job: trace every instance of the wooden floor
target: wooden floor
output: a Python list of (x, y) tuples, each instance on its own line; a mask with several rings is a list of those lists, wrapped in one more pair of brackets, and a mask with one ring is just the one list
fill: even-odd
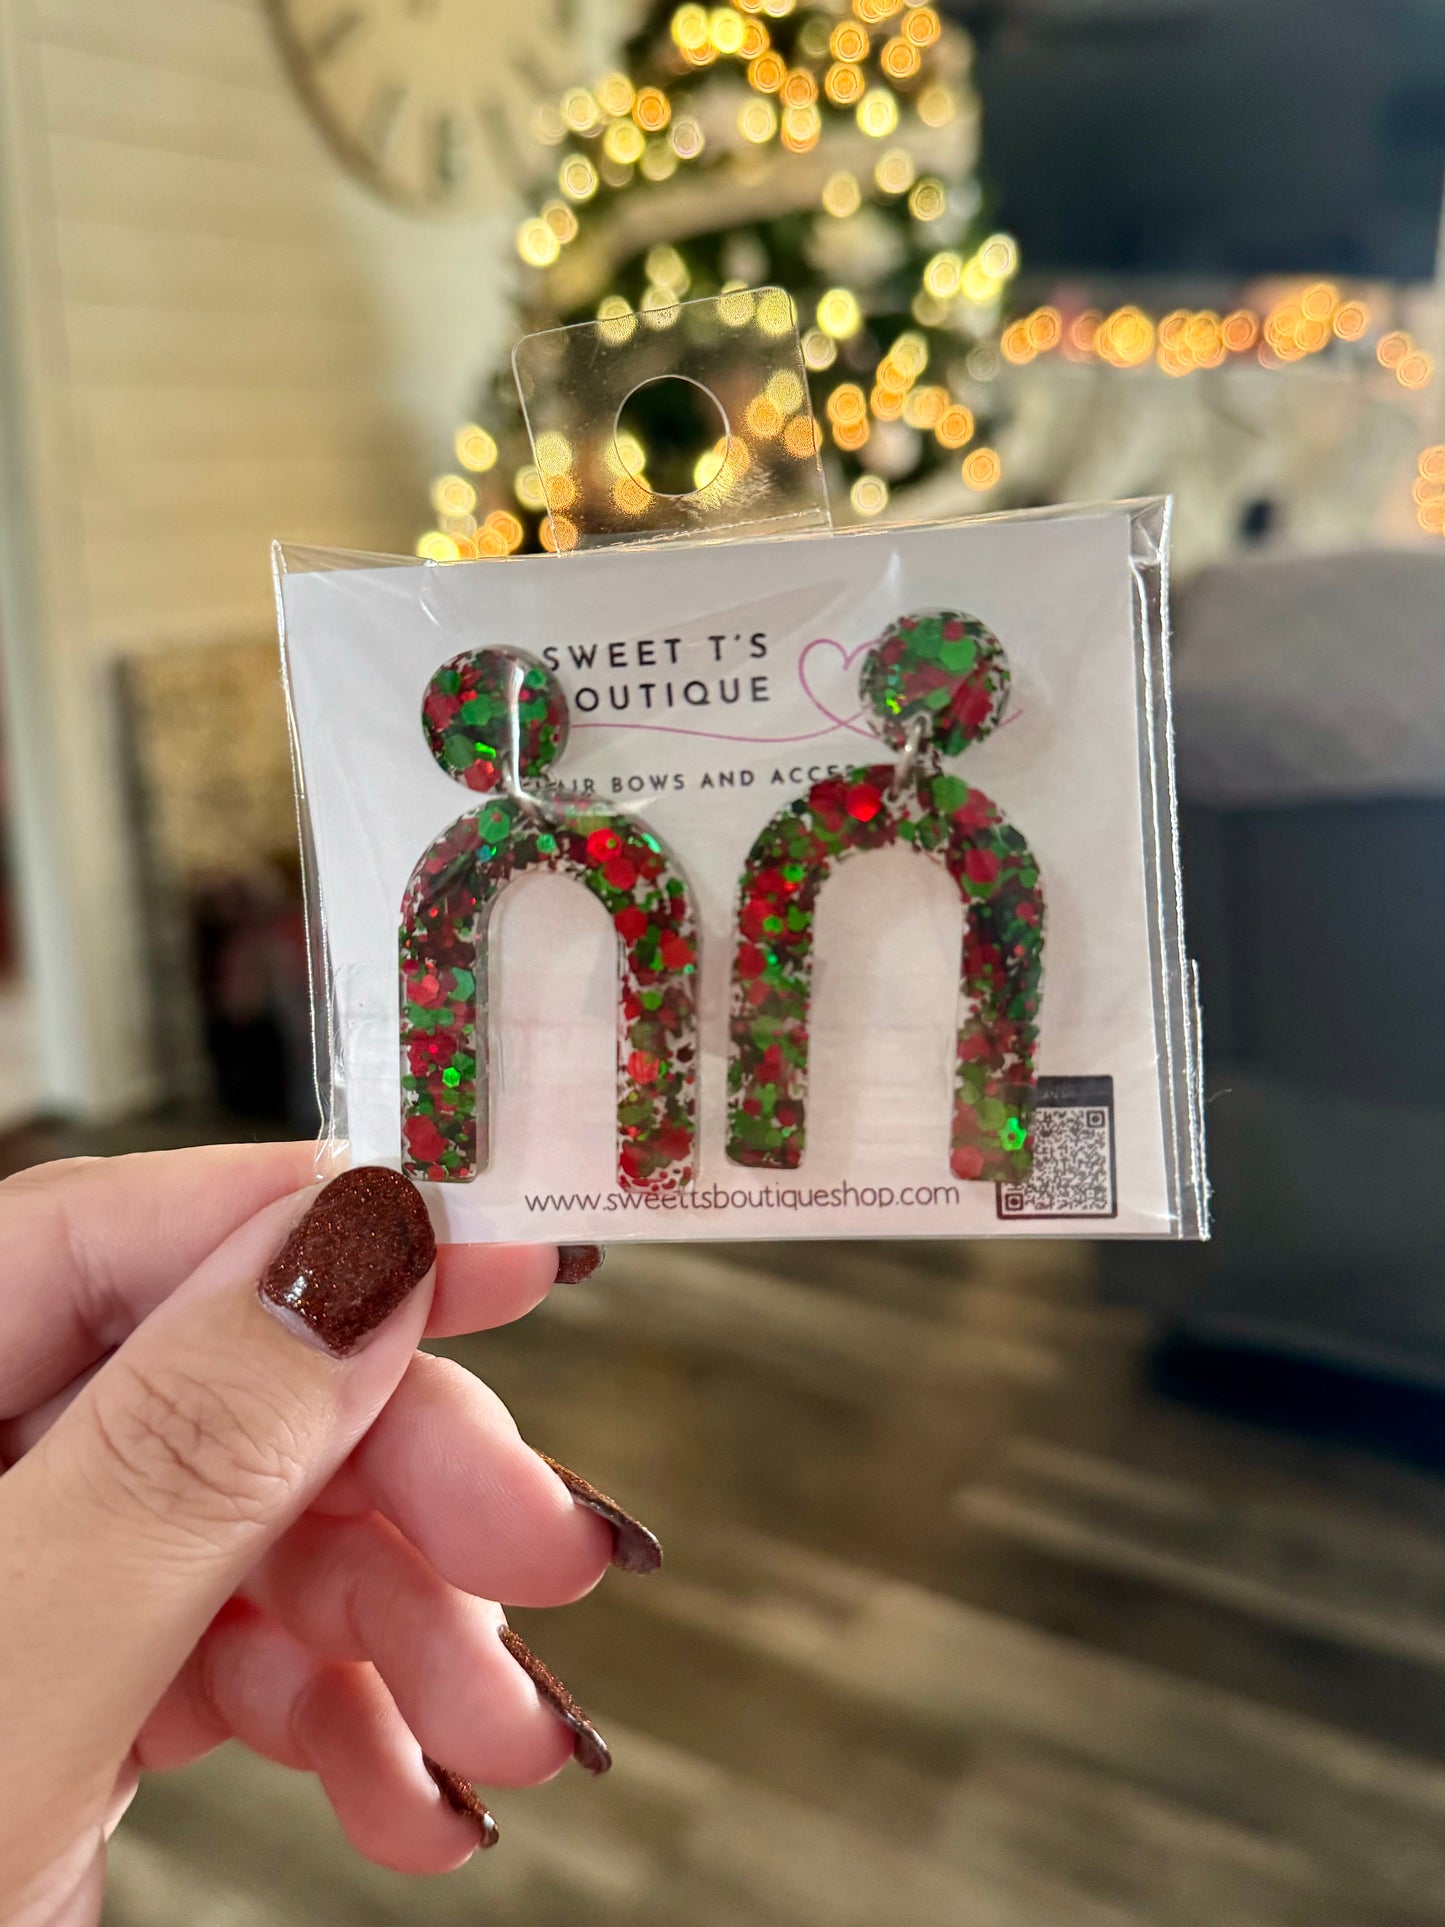
[(649, 1581), (613, 1575), (579, 1607), (513, 1618), (573, 1687), (613, 1743), (616, 1769), (601, 1783), (570, 1770), (548, 1788), (496, 1796), (503, 1845), (451, 1879), (408, 1883), (358, 1861), (311, 1790), (300, 1805), (284, 1775), (233, 1750), (147, 1787), (116, 1841), (110, 1927), (389, 1927), (484, 1921), (527, 1927), (1297, 1927), (1413, 1927), (1445, 1922), (1445, 1481), (1363, 1452), (1221, 1417), (1150, 1390), (1145, 1334), (1131, 1314), (1100, 1304), (1087, 1246), (1010, 1244), (616, 1249), (596, 1280), (562, 1290), (526, 1325), (455, 1348), (510, 1401), (528, 1438), (624, 1497), (666, 1540), (668, 1566)]

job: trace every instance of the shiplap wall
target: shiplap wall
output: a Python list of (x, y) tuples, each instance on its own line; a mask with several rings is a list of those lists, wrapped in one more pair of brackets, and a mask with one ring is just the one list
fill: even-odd
[(261, 0), (0, 0), (0, 360), (3, 366), (3, 617), (10, 738), (20, 814), (27, 917), (42, 1006), (50, 1097), (100, 1113), (142, 1100), (151, 1084), (140, 933), (109, 669), (116, 657), (156, 645), (264, 634), (271, 623), (270, 538), (375, 550), (407, 549), (426, 516), (426, 478), (448, 458), (451, 431), (504, 337), (510, 207), (483, 224), (439, 224), (400, 215), (351, 180), (332, 156), (292, 88)]

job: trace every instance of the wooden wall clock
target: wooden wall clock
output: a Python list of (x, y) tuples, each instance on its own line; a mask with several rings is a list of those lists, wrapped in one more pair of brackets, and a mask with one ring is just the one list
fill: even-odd
[(478, 214), (535, 177), (540, 153), (530, 127), (538, 103), (602, 72), (616, 31), (603, 17), (618, 13), (604, 0), (358, 0), (268, 0), (288, 62), (327, 139), (348, 166), (384, 197), (417, 212)]

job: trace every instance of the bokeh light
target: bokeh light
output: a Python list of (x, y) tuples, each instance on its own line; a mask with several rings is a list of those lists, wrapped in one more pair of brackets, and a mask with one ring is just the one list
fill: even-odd
[(633, 165), (641, 158), (645, 144), (643, 133), (635, 121), (629, 118), (615, 121), (608, 128), (603, 140), (604, 153), (613, 161), (625, 165)]
[(940, 299), (947, 299), (957, 294), (961, 284), (964, 264), (960, 256), (953, 251), (945, 250), (934, 255), (925, 266), (923, 277), (923, 286), (927, 292)]
[(1402, 386), (1413, 389), (1422, 388), (1431, 380), (1434, 367), (1433, 358), (1419, 349), (1412, 349), (1398, 363), (1395, 371), (1397, 379)]
[(814, 103), (803, 105), (791, 105), (784, 108), (781, 123), (781, 142), (784, 148), (793, 153), (805, 153), (815, 146), (821, 134), (822, 124), (820, 112)]
[(898, 126), (898, 106), (896, 96), (888, 88), (876, 87), (868, 90), (859, 103), (856, 112), (857, 122), (864, 134), (872, 138), (882, 139), (892, 134)]
[(858, 67), (836, 62), (827, 72), (824, 83), (824, 91), (831, 102), (840, 107), (852, 106), (861, 100), (866, 90), (866, 81), (862, 72)]
[(571, 207), (561, 201), (550, 201), (543, 206), (541, 217), (552, 231), (560, 244), (565, 245), (575, 238), (578, 232), (578, 220)]
[(769, 400), (785, 415), (794, 414), (802, 405), (804, 397), (804, 384), (794, 369), (784, 368), (774, 372), (767, 382), (765, 392)]
[(516, 515), (508, 510), (496, 510), (487, 516), (484, 526), (485, 530), (495, 535), (502, 545), (504, 553), (512, 553), (520, 546), (525, 534), (524, 525)]
[(666, 95), (658, 87), (646, 86), (639, 90), (631, 108), (633, 118), (639, 129), (645, 133), (654, 134), (660, 132), (667, 126), (671, 116), (671, 105)]
[(778, 128), (778, 116), (772, 102), (765, 98), (754, 98), (743, 103), (738, 113), (738, 127), (745, 139), (754, 144), (761, 145), (772, 139)]
[(822, 204), (826, 212), (838, 218), (847, 218), (856, 212), (861, 204), (861, 189), (855, 176), (847, 171), (832, 174), (825, 183), (822, 193)]
[(744, 41), (744, 23), (740, 14), (731, 7), (716, 7), (709, 16), (709, 38), (717, 52), (726, 56), (733, 56), (741, 52)]
[(787, 424), (783, 433), (783, 444), (789, 454), (797, 459), (805, 459), (816, 455), (821, 446), (821, 431), (809, 415), (795, 415)]
[(998, 280), (1006, 279), (1016, 272), (1018, 264), (1018, 245), (1008, 234), (994, 234), (983, 243), (978, 252), (979, 264), (987, 274)]
[(1368, 326), (1369, 312), (1364, 303), (1356, 300), (1342, 302), (1333, 317), (1332, 324), (1334, 332), (1341, 340), (1355, 341), (1363, 336)]
[(924, 5), (912, 8), (904, 14), (901, 30), (903, 35), (916, 48), (928, 47), (937, 41), (942, 31), (940, 17), (933, 7)]
[(1140, 309), (1132, 305), (1124, 305), (1105, 317), (1095, 336), (1095, 351), (1107, 362), (1120, 369), (1139, 367), (1149, 360), (1153, 350), (1155, 335), (1154, 325)]
[(765, 290), (757, 297), (755, 319), (760, 332), (771, 337), (775, 337), (792, 332), (795, 325), (795, 313), (791, 299), (786, 292), (780, 289), (773, 288)]
[(522, 223), (518, 231), (516, 243), (518, 251), (524, 261), (535, 267), (546, 267), (556, 260), (561, 250), (561, 241), (545, 219), (534, 217)]
[(889, 491), (887, 483), (878, 475), (866, 473), (856, 478), (850, 491), (850, 502), (855, 513), (866, 518), (872, 518), (881, 513), (889, 502)]
[(835, 387), (827, 399), (825, 410), (831, 421), (862, 419), (866, 409), (866, 402), (861, 388), (854, 382), (844, 382)]
[(962, 466), (962, 477), (967, 487), (975, 491), (985, 491), (996, 486), (1002, 476), (1002, 464), (996, 450), (990, 447), (980, 447), (970, 452), (964, 459)]
[(567, 157), (560, 166), (558, 176), (559, 185), (564, 193), (574, 201), (583, 202), (595, 195), (598, 185), (597, 170), (586, 156), (574, 154)]
[(921, 430), (931, 430), (935, 428), (949, 405), (948, 390), (936, 385), (912, 389), (906, 399), (903, 413), (904, 419), (910, 427)]
[(635, 94), (632, 81), (626, 73), (613, 70), (596, 85), (595, 92), (598, 103), (607, 114), (615, 117), (627, 113), (633, 105)]
[(600, 124), (602, 116), (598, 103), (588, 89), (581, 87), (571, 89), (564, 95), (560, 104), (561, 115), (567, 127), (576, 133), (586, 135), (592, 133)]
[(546, 506), (546, 496), (540, 472), (535, 465), (529, 464), (519, 469), (514, 477), (514, 493), (523, 506), (533, 510), (543, 510)]
[(438, 516), (469, 514), (476, 506), (477, 496), (475, 487), (461, 475), (448, 474), (440, 477), (432, 484), (431, 493), (432, 505)]
[(566, 516), (554, 512), (542, 522), (539, 531), (539, 538), (544, 548), (550, 551), (564, 553), (576, 548), (579, 538), (579, 532), (574, 522)]
[(1390, 369), (1395, 369), (1410, 351), (1411, 345), (1409, 336), (1401, 331), (1392, 331), (1381, 337), (1376, 349), (1377, 358), (1381, 366)]
[(691, 276), (685, 261), (677, 249), (669, 244), (660, 244), (650, 249), (644, 260), (649, 282), (675, 296), (682, 296), (690, 286)]
[(904, 148), (889, 149), (879, 160), (874, 171), (876, 185), (881, 192), (890, 195), (902, 194), (913, 185), (916, 170), (911, 156)]
[(783, 416), (781, 411), (765, 392), (752, 397), (743, 411), (743, 424), (748, 434), (755, 440), (771, 440), (780, 433), (783, 426)]
[(816, 321), (823, 332), (837, 340), (846, 340), (856, 334), (861, 326), (862, 316), (856, 296), (846, 288), (836, 287), (826, 291), (817, 304)]
[(631, 341), (636, 331), (637, 323), (636, 317), (623, 297), (616, 295), (609, 295), (598, 305), (597, 316), (600, 326), (599, 333), (607, 346), (620, 347)]
[(918, 97), (917, 110), (920, 119), (927, 127), (938, 128), (947, 125), (957, 118), (957, 102), (953, 92), (948, 86), (939, 84), (924, 88)]
[(916, 220), (927, 222), (940, 218), (946, 210), (947, 204), (946, 193), (941, 181), (934, 177), (926, 176), (916, 182), (909, 196), (909, 212)]
[(917, 44), (901, 36), (887, 41), (880, 55), (880, 65), (883, 71), (891, 80), (905, 82), (917, 75), (921, 68), (921, 56)]
[(465, 468), (476, 473), (484, 473), (494, 466), (498, 458), (498, 446), (492, 435), (478, 424), (466, 424), (458, 430), (455, 437), (455, 450), (458, 461)]
[(695, 159), (704, 149), (704, 136), (702, 126), (692, 117), (681, 117), (676, 120), (669, 130), (668, 139), (679, 158), (685, 161)]

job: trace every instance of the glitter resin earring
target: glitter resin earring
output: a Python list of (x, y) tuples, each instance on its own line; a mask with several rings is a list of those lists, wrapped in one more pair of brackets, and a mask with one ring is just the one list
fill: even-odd
[(403, 1169), (416, 1180), (460, 1184), (488, 1166), (490, 1153), (487, 1057), (487, 929), (493, 905), (512, 878), (529, 871), (556, 871), (584, 883), (606, 910), (617, 933), (620, 968), (618, 1048), (618, 1174), (624, 1188), (667, 1192), (691, 1182), (695, 1129), (696, 1065), (695, 991), (698, 941), (690, 891), (672, 858), (645, 825), (584, 795), (537, 794), (524, 787), (562, 754), (569, 730), (565, 698), (551, 672), (521, 651), (495, 649), (461, 654), (435, 673), (426, 691), (421, 720), (430, 751), (445, 773), (484, 798), (431, 845), (413, 873), (403, 901), (400, 946)]
[(950, 1162), (954, 1174), (969, 1181), (1018, 1182), (1031, 1169), (1035, 1050), (1042, 967), (1043, 903), (1037, 866), (1024, 840), (987, 796), (940, 765), (996, 728), (1008, 697), (1009, 671), (1001, 643), (982, 623), (965, 614), (946, 611), (906, 615), (892, 623), (868, 652), (859, 691), (874, 727), (899, 758), (820, 781), (767, 825), (750, 852), (741, 882), (732, 986), (728, 1156), (737, 1164), (794, 1169), (804, 1154), (809, 1046), (809, 1004), (816, 897), (835, 864), (859, 852), (901, 845), (921, 851), (948, 868), (965, 906)]

